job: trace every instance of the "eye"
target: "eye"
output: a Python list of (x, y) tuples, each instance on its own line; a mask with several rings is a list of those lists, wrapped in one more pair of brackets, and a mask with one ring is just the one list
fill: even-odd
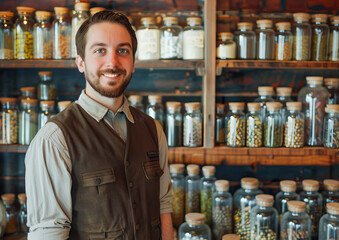
[(120, 49), (117, 51), (121, 54), (128, 54), (129, 52), (129, 50), (127, 49)]
[(105, 50), (103, 49), (98, 49), (94, 51), (96, 52), (95, 53), (101, 54), (105, 52)]

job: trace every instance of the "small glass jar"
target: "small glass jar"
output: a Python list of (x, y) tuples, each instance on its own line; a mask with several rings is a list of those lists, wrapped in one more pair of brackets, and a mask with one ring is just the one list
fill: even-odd
[(291, 200), (287, 202), (288, 208), (288, 212), (284, 213), (281, 220), (280, 231), (280, 240), (311, 240), (311, 235), (312, 225), (310, 217), (305, 213), (305, 209), (306, 203), (300, 201)]
[(39, 72), (40, 81), (39, 82), (37, 90), (38, 100), (42, 101), (55, 100), (56, 98), (56, 88), (55, 83), (52, 76), (53, 74), (52, 72), (48, 71), (46, 72)]
[(214, 184), (216, 179), (215, 176), (215, 167), (213, 166), (206, 166), (202, 167), (203, 176), (201, 179), (201, 210), (200, 212), (204, 214), (206, 218), (205, 219), (206, 224), (210, 226), (211, 226), (212, 220), (212, 197), (214, 190)]
[(164, 24), (160, 29), (160, 58), (163, 59), (181, 59), (182, 57), (183, 34), (183, 30), (181, 26), (178, 25), (178, 18), (176, 17), (165, 17), (163, 20)]
[(0, 98), (2, 109), (0, 113), (0, 125), (2, 125), (2, 128), (0, 132), (0, 144), (14, 144), (18, 143), (18, 113), (16, 103), (16, 98)]
[(34, 25), (33, 30), (33, 55), (35, 59), (51, 59), (52, 57), (52, 45), (51, 26), (50, 21), (51, 13), (47, 11), (37, 11), (35, 12), (37, 21)]
[(201, 27), (201, 18), (197, 17), (188, 17), (186, 21), (187, 21), (187, 25), (184, 29), (183, 36), (183, 59), (186, 60), (195, 60), (204, 59), (204, 29), (202, 25)]
[(6, 212), (5, 208), (1, 200), (0, 202), (0, 238), (2, 238), (5, 234), (7, 225), (7, 221)]
[(331, 148), (339, 148), (339, 105), (335, 104), (327, 104), (327, 106), (325, 109), (326, 115), (324, 120), (324, 124), (323, 141), (324, 147)]
[(276, 23), (276, 29), (277, 29), (275, 37), (275, 60), (288, 61), (292, 59), (292, 51), (293, 39), (293, 35), (291, 31), (291, 23), (289, 22), (278, 22), (280, 23)]
[(306, 213), (309, 215), (312, 222), (312, 239), (317, 239), (318, 235), (318, 227), (319, 222), (322, 212), (322, 206), (323, 202), (322, 195), (318, 192), (319, 188), (319, 182), (315, 180), (303, 180), (302, 182), (303, 190), (300, 194), (300, 200), (305, 202), (306, 204)]
[(185, 214), (190, 213), (196, 212), (200, 212), (200, 198), (201, 180), (199, 174), (199, 166), (194, 164), (190, 164), (186, 166), (187, 174), (187, 175), (185, 179)]
[(19, 114), (19, 121), (18, 119), (19, 127), (19, 144), (25, 145), (29, 145), (36, 134), (38, 130), (37, 105), (37, 99), (23, 99), (21, 100), (22, 104), (22, 109)]
[(6, 230), (6, 234), (12, 234), (17, 232), (17, 216), (18, 212), (16, 207), (14, 203), (15, 199), (15, 195), (10, 193), (1, 195), (3, 201), (6, 212), (7, 223)]
[(167, 142), (169, 147), (173, 147), (182, 146), (182, 133), (183, 117), (181, 113), (181, 103), (179, 102), (168, 102), (166, 103), (167, 107), (166, 124)]
[(71, 58), (71, 43), (72, 29), (71, 20), (69, 14), (69, 9), (64, 7), (54, 7), (55, 15), (55, 19), (53, 22), (52, 36), (53, 40), (53, 46), (52, 55), (53, 59), (67, 59)]
[(321, 217), (319, 225), (319, 239), (324, 240), (338, 240), (339, 238), (338, 234), (339, 232), (339, 203), (328, 203), (326, 207), (327, 207), (327, 214)]
[(136, 32), (136, 34), (138, 41), (138, 59), (141, 60), (156, 60), (160, 59), (160, 32), (159, 28), (155, 25), (155, 19), (152, 17), (144, 17), (142, 18), (141, 19), (141, 25)]
[(256, 57), (256, 35), (254, 31), (253, 30), (253, 24), (248, 22), (239, 22), (237, 25), (238, 29), (235, 33), (235, 39), (237, 47), (237, 59), (255, 59)]
[(250, 215), (251, 215), (250, 219), (251, 229), (251, 239), (257, 239), (278, 240), (278, 214), (277, 210), (273, 206), (274, 198), (272, 195), (264, 194), (260, 194), (256, 196), (257, 205), (251, 211)]
[(254, 100), (254, 102), (259, 102), (261, 106), (261, 115), (263, 120), (265, 119), (267, 112), (266, 102), (274, 102), (273, 95), (274, 97), (274, 90), (272, 86), (260, 86), (259, 85), (258, 90), (259, 97)]
[(74, 9), (75, 9), (74, 13), (72, 17), (72, 23), (71, 46), (71, 57), (74, 58), (77, 56), (77, 52), (75, 40), (76, 38), (76, 34), (83, 22), (89, 18), (89, 5), (91, 5), (87, 2), (78, 2), (80, 3), (75, 3)]
[(36, 99), (36, 87), (23, 87), (21, 88), (20, 89), (21, 94), (18, 98), (17, 101), (19, 106), (19, 110), (21, 110), (23, 109), (22, 102), (23, 99), (28, 100), (32, 99)]
[(267, 147), (281, 147), (283, 144), (283, 123), (280, 112), (281, 104), (282, 103), (276, 102), (268, 102), (267, 104), (266, 102), (268, 113), (266, 117), (265, 116), (264, 125), (264, 146)]
[(311, 26), (309, 23), (310, 15), (306, 13), (297, 13), (293, 14), (294, 19), (294, 23), (292, 27), (293, 37), (294, 37), (293, 44), (293, 53), (292, 51), (293, 60), (304, 61), (309, 61), (311, 58), (311, 35), (312, 31)]
[(339, 181), (332, 179), (325, 179), (323, 182), (324, 187), (324, 191), (322, 192), (323, 200), (323, 214), (325, 214), (325, 207), (327, 204), (328, 203), (335, 202), (339, 202)]
[(279, 219), (280, 221), (281, 217), (284, 213), (288, 211), (288, 202), (292, 200), (299, 200), (300, 198), (296, 191), (297, 185), (296, 187), (296, 182), (291, 180), (282, 180), (284, 181), (280, 181), (280, 187), (281, 191), (275, 195), (275, 207), (277, 210), (279, 214)]
[(276, 100), (282, 104), (281, 109), (282, 119), (284, 119), (286, 118), (287, 108), (286, 103), (289, 102), (293, 102), (293, 100), (291, 98), (292, 92), (292, 88), (288, 87), (277, 87), (276, 90), (277, 94), (277, 98)]
[(329, 93), (328, 102), (328, 104), (339, 104), (339, 92), (338, 94), (339, 88), (339, 78), (324, 78), (325, 86), (327, 89)]
[(162, 97), (158, 95), (149, 95), (148, 98), (149, 105), (146, 107), (146, 114), (148, 115), (159, 122), (162, 127), (164, 127), (164, 111), (163, 106), (161, 102), (162, 101)]
[(259, 183), (258, 179), (254, 178), (241, 178), (241, 188), (236, 191), (233, 196), (234, 216), (234, 232), (239, 235), (243, 239), (250, 239), (250, 213), (253, 208), (257, 205), (255, 196), (264, 193), (258, 189)]
[(15, 44), (14, 49), (14, 55), (15, 59), (32, 59), (33, 57), (33, 27), (34, 23), (33, 14), (35, 10), (34, 8), (26, 7), (16, 7), (16, 8), (18, 12), (19, 16), (16, 20), (14, 28), (14, 40)]
[(229, 181), (225, 180), (216, 180), (215, 185), (216, 190), (212, 196), (212, 227), (213, 235), (214, 239), (221, 239), (224, 234), (232, 233), (232, 213), (233, 209), (232, 202), (232, 196), (229, 192)]
[(18, 224), (17, 228), (19, 233), (23, 233), (26, 234), (29, 232), (29, 228), (27, 226), (27, 206), (26, 202), (27, 198), (25, 193), (21, 193), (23, 194), (18, 194), (18, 197), (20, 205), (20, 209), (17, 216), (17, 224)]
[(101, 7), (92, 7), (94, 8), (90, 8), (90, 15), (92, 16), (99, 12), (107, 10), (105, 8)]
[(14, 51), (13, 46), (14, 48), (13, 31), (13, 24), (12, 19), (14, 15), (13, 12), (7, 11), (0, 11), (0, 59), (6, 59), (6, 60), (15, 58), (14, 57)]
[(325, 14), (316, 14), (312, 15), (312, 23), (313, 21), (312, 30), (312, 48), (311, 53), (312, 55), (311, 60), (316, 61), (326, 61), (328, 56), (329, 37), (330, 33), (328, 24), (327, 23), (327, 15)]
[(54, 116), (55, 116), (54, 107), (55, 101), (40, 101), (40, 111), (38, 114), (38, 129), (41, 129), (47, 122), (50, 119)]
[(67, 108), (71, 103), (71, 101), (60, 101), (57, 103), (58, 107), (58, 111), (61, 112)]
[(245, 115), (243, 111), (244, 109), (244, 105), (246, 105), (242, 102), (232, 102), (234, 103), (229, 103), (229, 108), (230, 110), (226, 117), (227, 121), (227, 138), (226, 140), (227, 146), (234, 147), (244, 147), (246, 144), (246, 126)]
[(329, 53), (328, 60), (331, 61), (339, 61), (339, 16), (333, 16), (331, 20), (330, 34), (329, 47)]
[(170, 169), (172, 188), (172, 196), (173, 194), (172, 203), (172, 219), (173, 225), (176, 229), (177, 228), (184, 222), (185, 208), (185, 178), (183, 174), (184, 174), (185, 165), (183, 164), (170, 164)]
[(200, 103), (198, 102), (193, 102), (189, 103), (185, 103), (185, 109), (186, 111), (184, 115), (183, 134), (183, 146), (190, 147), (197, 147), (202, 146), (202, 114), (200, 110)]
[(249, 147), (261, 147), (262, 145), (263, 125), (263, 120), (261, 114), (261, 108), (260, 103), (247, 103), (247, 106), (248, 112), (246, 115), (246, 132), (247, 130), (246, 139), (246, 146)]
[(222, 33), (218, 33), (218, 37), (217, 48), (216, 54), (218, 59), (225, 59), (223, 60), (230, 59), (235, 59), (236, 57), (236, 44), (234, 40), (233, 39), (233, 34), (229, 32), (220, 32)]
[(226, 134), (226, 130), (225, 126), (226, 122), (225, 109), (225, 104), (220, 103), (216, 103), (216, 119), (215, 126), (216, 130), (215, 137), (216, 141), (216, 145), (224, 145), (226, 141), (225, 140)]
[(257, 45), (256, 49), (257, 51), (256, 55), (258, 60), (273, 60), (274, 58), (274, 49), (275, 33), (273, 29), (272, 28), (273, 24), (272, 20), (267, 20), (263, 19), (265, 20), (257, 20), (257, 28), (256, 33)]
[(145, 112), (144, 106), (142, 102), (143, 97), (139, 95), (130, 95), (128, 98), (128, 99), (130, 106), (131, 106), (138, 109), (143, 112)]
[(284, 146), (290, 148), (300, 148), (304, 146), (304, 125), (305, 119), (304, 115), (301, 110), (302, 110), (302, 103), (300, 102), (288, 102), (287, 105), (287, 113), (284, 122), (285, 122), (284, 135)]
[(205, 217), (203, 214), (199, 213), (190, 213), (185, 215), (186, 222), (181, 225), (178, 231), (179, 240), (198, 240), (196, 239), (203, 240), (211, 240), (211, 231), (208, 225), (204, 224)]
[(327, 89), (322, 86), (323, 81), (323, 77), (317, 77), (309, 76), (306, 77), (307, 85), (300, 90), (298, 94), (298, 101), (301, 101), (303, 105), (303, 111), (305, 114), (305, 141), (306, 145), (311, 146), (322, 146), (323, 124), (325, 114), (325, 107), (328, 101), (329, 93)]

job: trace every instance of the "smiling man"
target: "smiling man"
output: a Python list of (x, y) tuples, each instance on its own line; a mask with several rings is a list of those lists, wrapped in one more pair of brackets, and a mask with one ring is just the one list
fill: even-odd
[(126, 16), (115, 11), (103, 11), (96, 14), (83, 23), (76, 36), (77, 55), (76, 63), (80, 72), (85, 73), (86, 87), (77, 101), (52, 119), (40, 130), (32, 142), (26, 154), (26, 187), (28, 212), (29, 240), (59, 240), (118, 239), (135, 240), (172, 239), (171, 202), (171, 187), (167, 156), (167, 142), (160, 124), (135, 108), (130, 107), (123, 93), (132, 78), (137, 42), (135, 34)]

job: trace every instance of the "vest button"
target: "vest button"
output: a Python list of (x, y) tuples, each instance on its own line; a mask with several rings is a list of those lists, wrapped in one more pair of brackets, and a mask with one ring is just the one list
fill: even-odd
[(96, 178), (95, 181), (95, 183), (99, 185), (102, 181), (101, 178)]
[(131, 188), (133, 187), (133, 182), (129, 182), (130, 189)]
[(140, 229), (140, 225), (138, 224), (136, 224), (135, 227), (136, 230), (139, 230)]
[(126, 161), (126, 165), (128, 168), (129, 164), (129, 161)]

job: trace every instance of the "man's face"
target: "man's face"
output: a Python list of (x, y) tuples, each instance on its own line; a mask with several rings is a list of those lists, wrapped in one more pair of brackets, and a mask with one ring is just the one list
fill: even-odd
[(128, 85), (134, 71), (134, 64), (132, 44), (130, 34), (123, 25), (116, 23), (102, 22), (90, 26), (86, 35), (87, 41), (85, 48), (85, 59), (82, 59), (78, 54), (76, 61), (80, 72), (84, 72), (87, 83), (85, 88), (90, 87), (103, 96), (113, 98), (121, 96)]

